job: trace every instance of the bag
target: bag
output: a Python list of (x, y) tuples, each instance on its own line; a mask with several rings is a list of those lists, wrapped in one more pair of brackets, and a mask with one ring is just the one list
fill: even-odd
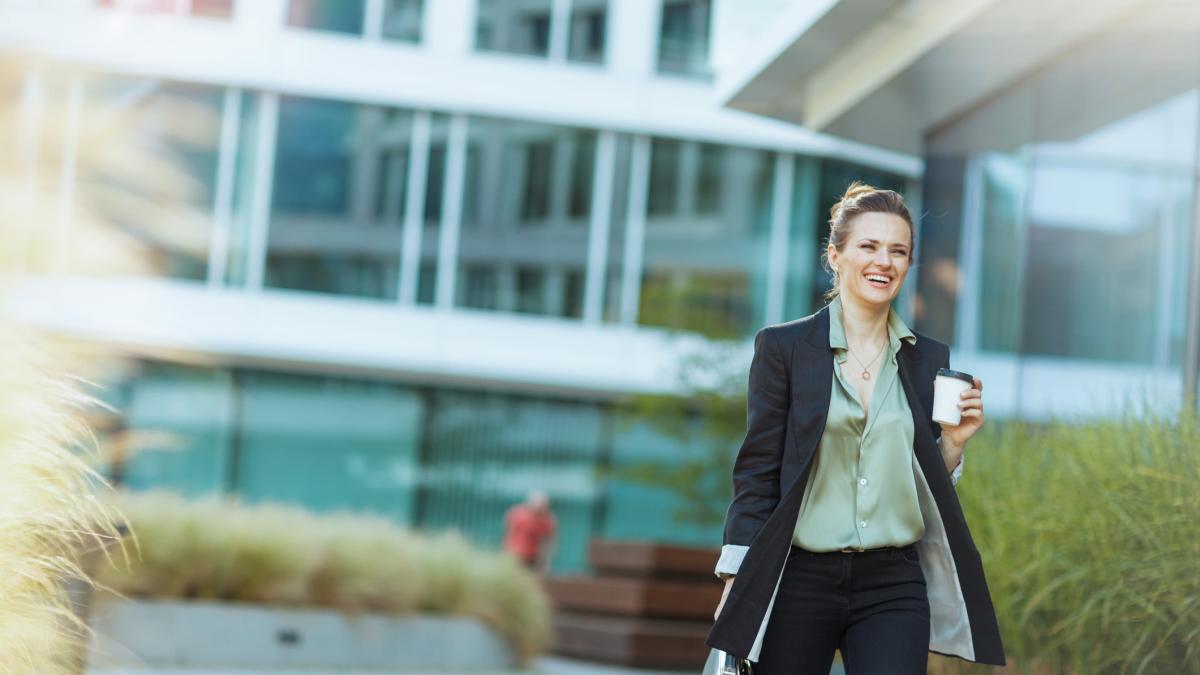
[(753, 675), (752, 663), (748, 660), (739, 658), (733, 655), (717, 649), (712, 649), (701, 675)]

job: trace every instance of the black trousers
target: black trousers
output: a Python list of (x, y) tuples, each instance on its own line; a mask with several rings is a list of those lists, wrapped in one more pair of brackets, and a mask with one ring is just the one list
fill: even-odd
[(930, 613), (925, 581), (915, 546), (848, 553), (813, 553), (793, 546), (785, 566), (755, 671), (756, 675), (829, 675), (835, 650), (840, 650), (847, 675), (925, 675), (930, 637)]

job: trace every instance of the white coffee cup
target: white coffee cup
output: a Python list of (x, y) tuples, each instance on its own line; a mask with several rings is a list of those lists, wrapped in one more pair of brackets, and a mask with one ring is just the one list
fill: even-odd
[(974, 378), (969, 374), (963, 372), (942, 368), (936, 374), (932, 420), (951, 426), (957, 426), (961, 421), (961, 409), (957, 406), (961, 399), (961, 392), (974, 387)]

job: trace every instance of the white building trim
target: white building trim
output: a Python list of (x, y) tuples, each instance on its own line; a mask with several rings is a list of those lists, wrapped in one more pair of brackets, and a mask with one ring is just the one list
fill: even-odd
[[(823, 135), (790, 124), (719, 107), (708, 82), (632, 72), (633, 64), (599, 68), (594, 64), (573, 64), (498, 53), (477, 53), (449, 36), (451, 26), (473, 36), (473, 2), (467, 17), (450, 13), (441, 2), (463, 4), (466, 0), (441, 0), (426, 5), (432, 32), (420, 46), (396, 41), (373, 41), (309, 30), (291, 29), (260, 33), (216, 22), (107, 12), (101, 9), (64, 12), (0, 9), (0, 44), (53, 59), (84, 63), (109, 72), (400, 107), (496, 116), (553, 124), (613, 130), (840, 158), (909, 176), (921, 175), (922, 163), (917, 157)], [(466, 29), (457, 22), (472, 21)], [(608, 53), (617, 55), (618, 43)]]
[(254, 178), (252, 185), (248, 247), (247, 256), (246, 287), (251, 290), (260, 290), (264, 285), (273, 189), (274, 165), (279, 109), (279, 98), (277, 94), (268, 92), (261, 95), (259, 99), (257, 134), (255, 144), (253, 168)]
[[(16, 288), (0, 307), (0, 312), (33, 326), (117, 348), (137, 356), (216, 366), (241, 366), (397, 380), (412, 383), (499, 389), (584, 398), (617, 399), (632, 393), (670, 393), (678, 387), (681, 356), (706, 353), (711, 346), (701, 338), (657, 329), (585, 324), (574, 320), (456, 309), (449, 311), (272, 289), (253, 294), (172, 280), (74, 278), (29, 280)], [(1180, 369), (1062, 358), (975, 352), (956, 356), (952, 365), (980, 377), (987, 383), (989, 415), (999, 419), (1019, 414), (1026, 419), (1078, 419), (1120, 414), (1127, 406), (1150, 402), (1160, 414), (1171, 415), (1180, 408)], [(715, 380), (748, 369), (752, 348), (749, 339), (732, 352), (721, 351), (727, 373), (709, 373)]]
[(650, 139), (645, 136), (635, 136), (632, 140), (630, 158), (630, 169), (625, 230), (625, 244), (622, 261), (621, 298), (619, 308), (619, 322), (625, 326), (636, 325), (639, 309), (646, 223), (646, 214), (649, 183)]
[(462, 114), (451, 116), (448, 133), (446, 170), (439, 235), (435, 304), (439, 309), (448, 310), (454, 306), (458, 268), (458, 251), (461, 228), (463, 193), (467, 149), (468, 119)]
[(213, 230), (208, 259), (208, 283), (215, 287), (223, 286), (226, 274), (232, 218), (232, 199), (234, 190), (237, 152), (240, 129), (242, 91), (229, 87), (224, 93), (219, 138), (217, 170), (214, 193), (213, 216)]
[(583, 322), (588, 323), (599, 323), (603, 318), (605, 282), (608, 268), (608, 249), (612, 207), (617, 135), (610, 131), (601, 131), (597, 138), (593, 181), (583, 307)]
[(398, 297), (400, 304), (413, 305), (416, 301), (424, 220), (425, 202), (432, 124), (432, 115), (426, 111), (418, 111), (413, 118), (405, 203)]

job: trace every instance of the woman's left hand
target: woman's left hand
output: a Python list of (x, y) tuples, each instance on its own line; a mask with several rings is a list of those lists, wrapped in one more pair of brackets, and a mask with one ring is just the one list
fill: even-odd
[(961, 414), (960, 423), (956, 426), (951, 426), (941, 423), (943, 441), (947, 441), (956, 448), (962, 449), (967, 442), (982, 426), (984, 422), (982, 395), (983, 381), (979, 378), (974, 376), (974, 387), (963, 391), (960, 395), (961, 399), (958, 404)]

